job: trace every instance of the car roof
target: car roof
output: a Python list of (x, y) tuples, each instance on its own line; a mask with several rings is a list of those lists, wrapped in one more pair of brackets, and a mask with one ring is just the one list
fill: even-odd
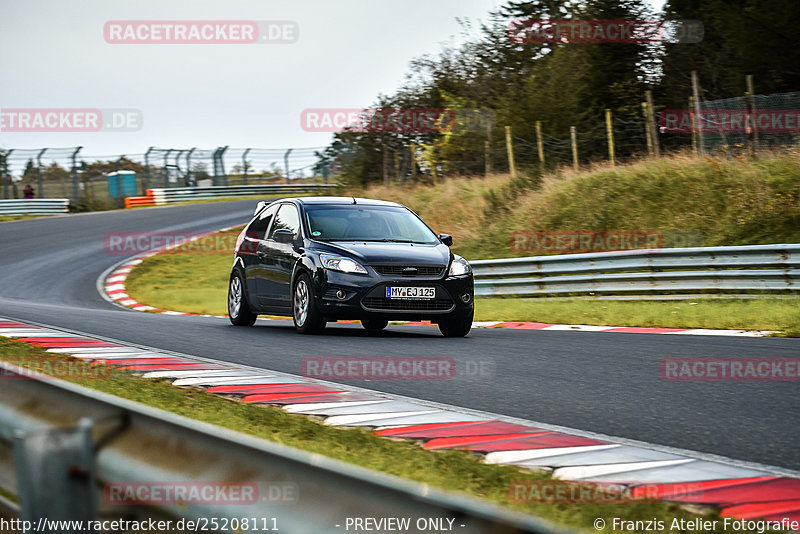
[(357, 205), (384, 206), (403, 207), (403, 205), (395, 202), (354, 197), (315, 196), (309, 196), (307, 197), (291, 197), (279, 199), (272, 202), (287, 201), (294, 201), (300, 204), (307, 205)]

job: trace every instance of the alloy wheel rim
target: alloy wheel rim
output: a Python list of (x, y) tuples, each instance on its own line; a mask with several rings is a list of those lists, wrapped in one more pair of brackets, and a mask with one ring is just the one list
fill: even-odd
[(229, 312), (232, 317), (236, 317), (238, 316), (241, 305), (242, 292), (240, 279), (236, 276), (232, 278), (228, 301), (229, 307)]
[(295, 291), (294, 305), (295, 319), (297, 325), (302, 327), (306, 321), (308, 313), (308, 303), (309, 305), (308, 289), (304, 280), (300, 280), (297, 285)]

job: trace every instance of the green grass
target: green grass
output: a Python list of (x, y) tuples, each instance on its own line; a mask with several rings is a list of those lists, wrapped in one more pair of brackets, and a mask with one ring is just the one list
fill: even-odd
[(217, 233), (217, 234), (166, 252), (147, 258), (131, 272), (126, 282), (126, 292), (139, 302), (159, 308), (192, 313), (218, 315), (226, 315), (227, 286), (233, 259), (233, 251), (236, 239), (242, 228)]
[[(483, 463), (478, 455), (459, 450), (427, 451), (411, 441), (398, 441), (375, 436), (365, 429), (347, 429), (325, 426), (303, 415), (290, 414), (277, 407), (246, 405), (193, 388), (177, 388), (162, 380), (143, 379), (115, 369), (106, 379), (83, 380), (69, 379), (74, 383), (123, 398), (285, 445), (316, 453), (439, 488), (480, 498), (522, 512), (529, 513), (574, 527), (589, 530), (595, 517), (623, 517), (627, 520), (658, 518), (667, 521), (677, 518), (690, 519), (696, 517), (674, 504), (648, 501), (617, 504), (603, 503), (576, 504), (572, 503), (546, 504), (535, 502), (512, 502), (508, 489), (520, 481), (550, 480), (549, 474), (528, 472), (512, 466), (491, 465)], [(55, 363), (70, 357), (48, 353), (43, 349), (0, 337), (0, 359), (34, 369), (55, 368)], [(718, 519), (716, 512), (708, 512), (704, 517), (708, 519)]]
[(533, 322), (648, 327), (765, 330), (778, 331), (787, 336), (800, 337), (800, 300), (771, 298), (747, 299), (706, 299), (671, 301), (629, 301), (572, 299), (567, 300), (486, 298), (476, 301), (476, 320), (533, 321)]
[(18, 220), (30, 219), (49, 216), (47, 215), (9, 215), (5, 216), (0, 216), (0, 222), (6, 222)]

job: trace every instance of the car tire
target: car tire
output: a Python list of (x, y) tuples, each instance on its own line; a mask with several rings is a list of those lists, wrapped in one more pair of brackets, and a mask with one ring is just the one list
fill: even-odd
[(362, 325), (367, 331), (374, 332), (380, 331), (386, 328), (388, 324), (388, 320), (371, 318), (369, 319), (362, 319), (361, 322)]
[(301, 273), (297, 278), (293, 285), (292, 298), (292, 314), (294, 325), (298, 333), (305, 334), (313, 334), (320, 333), (325, 329), (326, 322), (317, 306), (313, 288), (311, 281), (307, 274)]
[(470, 332), (474, 315), (474, 311), (470, 311), (467, 315), (461, 315), (441, 320), (438, 324), (440, 331), (446, 337), (465, 337)]
[(231, 276), (229, 285), (228, 296), (228, 308), (229, 318), (232, 324), (238, 326), (252, 326), (255, 322), (257, 318), (257, 314), (252, 313), (247, 298), (242, 276), (239, 271), (234, 271)]

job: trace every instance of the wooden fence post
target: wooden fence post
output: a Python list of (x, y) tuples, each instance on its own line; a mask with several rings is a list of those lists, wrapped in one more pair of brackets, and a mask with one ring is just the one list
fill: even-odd
[(571, 125), (570, 129), (570, 133), (572, 149), (573, 161), (573, 166), (575, 171), (579, 171), (579, 162), (578, 153), (577, 140), (576, 127)]
[(615, 166), (615, 149), (613, 131), (612, 117), (612, 113), (610, 109), (605, 109), (605, 117), (607, 137), (608, 141), (608, 145), (609, 159), (612, 165)]
[(516, 171), (514, 155), (513, 150), (513, 145), (511, 131), (511, 126), (505, 126), (506, 144), (509, 166), (509, 170), (512, 178), (516, 178)]

